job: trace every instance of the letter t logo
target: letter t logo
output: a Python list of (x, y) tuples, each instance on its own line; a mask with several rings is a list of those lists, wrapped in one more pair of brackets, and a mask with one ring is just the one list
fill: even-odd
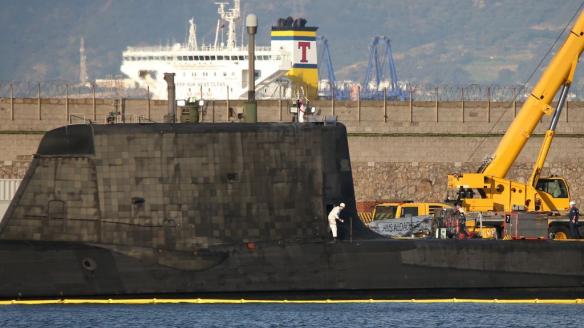
[(302, 51), (302, 57), (300, 61), (302, 63), (306, 63), (308, 62), (307, 57), (307, 49), (310, 49), (310, 42), (304, 42), (300, 41), (302, 42), (298, 42), (298, 49), (301, 49)]

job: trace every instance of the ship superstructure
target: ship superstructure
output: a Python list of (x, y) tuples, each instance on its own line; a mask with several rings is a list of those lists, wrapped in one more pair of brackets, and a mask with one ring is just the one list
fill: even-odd
[[(186, 99), (192, 97), (207, 99), (241, 99), (247, 96), (247, 79), (248, 57), (247, 46), (237, 45), (236, 25), (240, 20), (240, 0), (234, 0), (233, 8), (227, 9), (225, 3), (218, 3), (218, 19), (214, 44), (210, 45), (199, 45), (196, 34), (197, 27), (193, 18), (189, 20), (189, 31), (186, 43), (179, 43), (169, 46), (141, 47), (128, 47), (123, 53), (123, 62), (120, 70), (141, 87), (149, 89), (155, 99), (166, 99), (166, 84), (163, 79), (164, 73), (175, 73), (176, 92), (177, 99)], [(278, 98), (290, 92), (291, 83), (305, 84), (309, 89), (317, 80), (317, 76), (307, 75), (305, 79), (299, 74), (298, 67), (305, 68), (307, 64), (316, 72), (316, 42), (291, 37), (283, 40), (281, 36), (286, 30), (307, 29), (307, 27), (293, 26), (289, 23), (287, 27), (273, 27), (271, 47), (256, 46), (256, 56), (255, 60), (256, 92), (258, 98)], [(304, 52), (304, 56), (296, 56), (295, 52)], [(308, 28), (313, 32), (315, 41), (316, 28)], [(224, 34), (227, 34), (227, 41), (223, 42)], [(227, 24), (227, 33), (222, 31)], [(306, 42), (310, 43), (307, 47)]]

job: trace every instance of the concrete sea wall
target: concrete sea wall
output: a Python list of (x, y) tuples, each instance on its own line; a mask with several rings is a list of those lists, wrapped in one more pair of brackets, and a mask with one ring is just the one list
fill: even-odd
[[(357, 200), (390, 199), (443, 200), (446, 195), (446, 177), (448, 173), (475, 171), (485, 157), (494, 151), (502, 134), (521, 107), (521, 102), (460, 101), (456, 102), (414, 101), (395, 102), (371, 101), (313, 101), (321, 116), (334, 116), (348, 128), (350, 153)], [(110, 112), (119, 112), (118, 121), (134, 122), (161, 121), (166, 111), (166, 102), (140, 99), (20, 99), (0, 98), (0, 178), (21, 178), (45, 131), (71, 123), (81, 123), (87, 120), (103, 123)], [(569, 181), (573, 196), (580, 204), (584, 202), (584, 124), (584, 102), (569, 102), (561, 115), (557, 136), (554, 141), (543, 174), (564, 175)], [(528, 178), (545, 130), (549, 123), (549, 117), (544, 117), (510, 172), (509, 177), (523, 181)], [(236, 114), (242, 110), (243, 101), (207, 101), (202, 120), (208, 122), (238, 121)], [(271, 100), (258, 103), (258, 117), (259, 121), (290, 122), (292, 117), (288, 110), (291, 104), (290, 100)]]

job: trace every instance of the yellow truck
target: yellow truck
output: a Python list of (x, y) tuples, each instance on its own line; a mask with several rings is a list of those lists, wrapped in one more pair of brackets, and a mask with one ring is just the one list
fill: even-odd
[(403, 218), (407, 216), (417, 216), (434, 215), (434, 213), (442, 211), (443, 209), (452, 208), (450, 205), (442, 203), (411, 202), (410, 202), (390, 202), (386, 203), (382, 203), (375, 206), (372, 217), (374, 221), (379, 220), (399, 218)]

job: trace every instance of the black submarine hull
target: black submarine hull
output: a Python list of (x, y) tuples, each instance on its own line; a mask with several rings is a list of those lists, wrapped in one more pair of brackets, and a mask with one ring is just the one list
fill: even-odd
[[(387, 239), (367, 229), (357, 217), (346, 130), (342, 124), (171, 124), (77, 125), (56, 129), (46, 134), (14, 198), (0, 224), (0, 298), (120, 297), (147, 297), (154, 296), (260, 298), (350, 298), (354, 299), (456, 297), (489, 298), (518, 297), (541, 298), (584, 298), (584, 243), (541, 240), (487, 240)], [(339, 202), (347, 203), (339, 229), (342, 240), (332, 244), (326, 215)]]
[[(538, 241), (456, 241), (424, 240), (366, 241), (297, 244), (257, 243), (210, 250), (203, 256), (215, 264), (203, 269), (178, 269), (160, 264), (154, 257), (147, 259), (126, 255), (103, 246), (61, 242), (6, 241), (0, 243), (0, 256), (3, 262), (0, 274), (0, 298), (127, 297), (180, 297), (310, 299), (336, 298), (351, 299), (398, 299), (451, 297), (470, 298), (581, 298), (584, 293), (584, 281), (581, 243)], [(189, 254), (166, 254), (166, 256), (196, 256)], [(561, 252), (562, 256), (553, 256)]]

